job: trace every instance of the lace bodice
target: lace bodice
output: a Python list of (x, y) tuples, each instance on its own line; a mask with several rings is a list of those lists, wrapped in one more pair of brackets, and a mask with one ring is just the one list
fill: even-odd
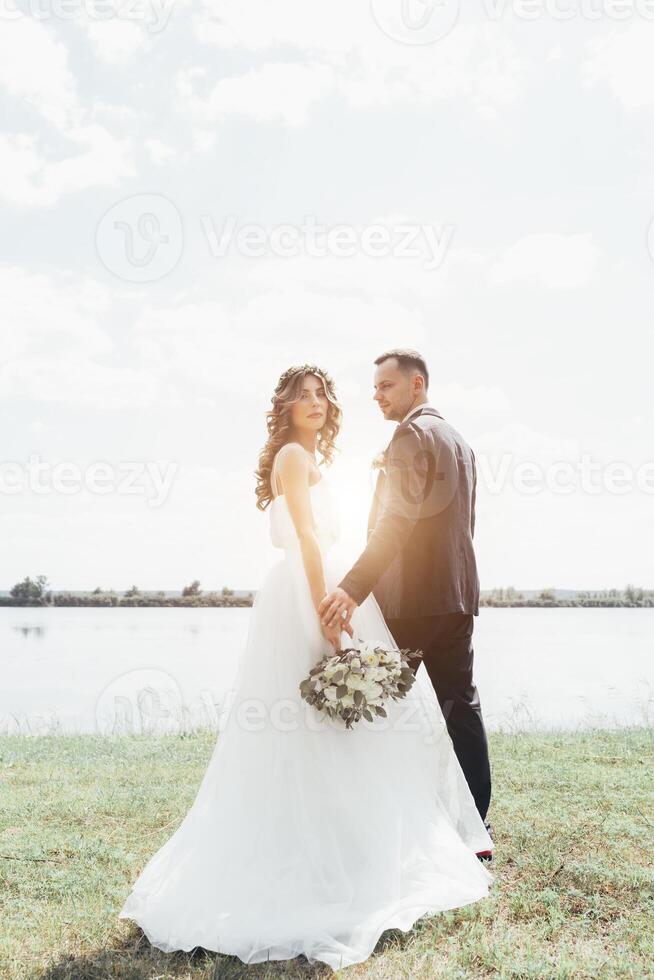
[[(310, 488), (310, 495), (316, 530), (320, 546), (326, 548), (330, 546), (337, 540), (339, 532), (338, 520), (328, 482), (323, 475), (320, 480)], [(287, 506), (285, 496), (282, 494), (274, 498), (270, 506), (270, 530), (272, 543), (276, 548), (289, 549), (299, 547), (299, 542), (295, 528)]]

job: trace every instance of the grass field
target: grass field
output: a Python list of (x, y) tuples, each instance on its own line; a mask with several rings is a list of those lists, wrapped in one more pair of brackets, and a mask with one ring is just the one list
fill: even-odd
[(151, 737), (0, 737), (0, 977), (52, 980), (167, 980), (171, 978), (291, 977), (414, 978), (654, 978), (654, 729), (636, 729), (610, 733), (491, 735), (494, 793), (490, 815), (496, 835), (495, 883), (489, 899), (421, 922), (409, 933), (391, 932), (384, 935), (374, 955), (366, 962), (335, 975), (326, 967), (310, 967), (305, 961), (245, 967), (237, 960), (203, 952), (164, 954), (152, 948), (133, 923), (116, 916), (140, 868), (177, 826), (193, 799), (215, 739), (210, 735)]

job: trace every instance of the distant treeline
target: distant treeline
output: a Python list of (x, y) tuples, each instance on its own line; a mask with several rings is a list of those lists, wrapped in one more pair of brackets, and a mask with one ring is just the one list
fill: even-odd
[[(108, 607), (251, 607), (254, 600), (254, 592), (237, 593), (224, 586), (221, 591), (203, 591), (198, 580), (183, 588), (181, 594), (167, 594), (162, 591), (142, 591), (135, 585), (125, 592), (97, 588), (89, 593), (57, 592), (50, 590), (46, 576), (38, 576), (34, 579), (27, 577), (12, 588), (9, 596), (0, 596), (0, 606)], [(480, 607), (654, 607), (654, 591), (628, 585), (624, 590), (584, 591), (559, 593), (550, 587), (537, 593), (523, 593), (512, 587), (494, 589), (481, 594)]]
[(539, 594), (527, 596), (511, 587), (495, 589), (484, 593), (480, 600), (480, 606), (491, 607), (625, 607), (629, 608), (654, 607), (654, 592), (629, 585), (623, 590), (613, 589), (595, 592), (581, 591), (567, 595), (558, 595), (555, 589), (543, 589)]
[(97, 588), (91, 593), (57, 592), (49, 590), (46, 576), (38, 576), (34, 579), (27, 577), (11, 589), (9, 596), (0, 596), (0, 606), (99, 607), (247, 607), (252, 605), (254, 597), (252, 592), (236, 595), (234, 590), (224, 587), (220, 592), (212, 591), (203, 592), (197, 580), (185, 587), (179, 595), (168, 595), (162, 591), (142, 591), (135, 585), (123, 593)]

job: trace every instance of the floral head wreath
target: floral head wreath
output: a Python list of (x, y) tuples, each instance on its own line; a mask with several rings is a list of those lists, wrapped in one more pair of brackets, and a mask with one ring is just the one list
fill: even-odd
[(275, 394), (279, 394), (284, 388), (291, 378), (299, 374), (313, 374), (323, 379), (327, 388), (333, 387), (333, 381), (325, 371), (315, 365), (310, 365), (306, 364), (301, 366), (293, 366), (285, 371), (280, 377), (275, 390)]

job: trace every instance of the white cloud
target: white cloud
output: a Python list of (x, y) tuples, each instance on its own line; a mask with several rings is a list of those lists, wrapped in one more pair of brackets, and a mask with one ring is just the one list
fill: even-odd
[(177, 152), (169, 145), (160, 139), (154, 138), (144, 140), (144, 145), (152, 161), (156, 165), (160, 165), (166, 162), (175, 156)]
[(94, 284), (73, 282), (70, 276), (53, 277), (43, 274), (35, 274), (16, 266), (2, 265), (0, 269), (0, 292), (3, 297), (3, 317), (0, 325), (3, 361), (35, 355), (48, 356), (73, 347), (88, 357), (105, 354), (112, 348), (108, 338), (98, 325), (97, 316), (107, 309), (108, 297), (106, 291)]
[(582, 74), (588, 86), (605, 82), (613, 95), (628, 111), (654, 107), (654, 59), (652, 55), (653, 32), (649, 25), (636, 21), (619, 33), (614, 30), (605, 37), (589, 42), (587, 58), (582, 65)]
[[(269, 54), (276, 71), (281, 70), (284, 55), (286, 68), (292, 68), (294, 58), (302, 57), (304, 65), (311, 64), (314, 82), (303, 114), (291, 109), (293, 120), (305, 121), (308, 109), (320, 95), (339, 94), (350, 107), (359, 110), (374, 107), (408, 106), (424, 107), (455, 98), (466, 99), (480, 114), (491, 117), (503, 106), (513, 103), (523, 94), (526, 67), (517, 47), (496, 24), (461, 25), (436, 45), (415, 46), (399, 43), (381, 32), (365, 4), (358, 5), (339, 0), (321, 7), (297, 0), (281, 0), (275, 5), (259, 0), (244, 5), (236, 0), (209, 0), (193, 20), (199, 41), (222, 48)], [(244, 112), (244, 100), (249, 102), (248, 114), (255, 118), (270, 118), (256, 113), (261, 91), (253, 79), (264, 81), (266, 65), (239, 79), (239, 88), (224, 90), (224, 98), (235, 97), (238, 112)], [(318, 65), (329, 66), (333, 72), (322, 75), (319, 86), (314, 83)], [(293, 103), (300, 94), (289, 95)]]
[(547, 464), (562, 460), (575, 460), (581, 451), (577, 440), (568, 436), (555, 435), (538, 431), (521, 422), (510, 422), (499, 429), (483, 433), (475, 439), (475, 449), (489, 457), (495, 457), (510, 453), (515, 462), (527, 460)]
[(183, 111), (188, 111), (195, 122), (204, 126), (236, 114), (264, 122), (282, 122), (289, 126), (300, 125), (308, 120), (310, 107), (333, 88), (333, 72), (329, 67), (316, 64), (267, 63), (259, 69), (253, 69), (243, 75), (222, 78), (212, 86), (205, 96), (198, 91), (198, 82), (204, 83), (206, 72), (198, 70), (183, 70), (177, 76), (177, 87)]
[(3, 316), (0, 328), (0, 343), (3, 354), (0, 370), (0, 397), (32, 399), (37, 403), (57, 402), (101, 408), (114, 408), (148, 404), (154, 395), (155, 383), (150, 375), (137, 368), (117, 367), (102, 362), (112, 354), (113, 345), (109, 335), (100, 327), (99, 318), (110, 307), (110, 294), (95, 282), (83, 279), (73, 281), (71, 276), (34, 274), (15, 266), (0, 266), (0, 293), (3, 297)]
[(501, 254), (489, 271), (490, 282), (502, 285), (520, 281), (533, 283), (552, 289), (563, 289), (586, 285), (592, 278), (599, 256), (599, 251), (590, 234), (573, 234), (569, 235), (547, 233), (529, 235), (519, 240)]
[[(298, 289), (337, 296), (350, 295), (366, 298), (373, 296), (382, 301), (400, 304), (408, 309), (415, 309), (418, 296), (421, 309), (437, 301), (442, 305), (445, 293), (456, 301), (471, 275), (482, 276), (481, 268), (489, 262), (489, 256), (449, 247), (441, 265), (434, 269), (426, 269), (424, 255), (400, 258), (393, 255), (374, 257), (360, 252), (350, 257), (327, 255), (318, 259), (305, 255), (290, 259), (273, 256), (247, 261), (247, 272), (242, 273), (252, 285), (271, 290), (283, 290), (290, 294)], [(385, 222), (387, 228), (393, 228), (391, 222)], [(376, 218), (370, 224), (378, 223)]]
[(40, 141), (36, 135), (23, 133), (0, 135), (0, 170), (2, 174), (0, 185), (0, 199), (13, 206), (28, 208), (53, 206), (66, 194), (82, 191), (90, 187), (117, 186), (122, 180), (135, 174), (129, 147), (122, 141), (116, 139), (98, 123), (71, 128), (67, 136), (81, 151), (58, 160), (48, 160), (40, 151)]
[(0, 84), (12, 97), (32, 107), (51, 124), (62, 132), (81, 121), (81, 111), (78, 103), (75, 79), (68, 66), (68, 53), (66, 47), (53, 36), (44, 23), (27, 17), (4, 23), (0, 38)]
[(0, 36), (0, 86), (19, 104), (26, 104), (39, 114), (60, 138), (74, 148), (71, 155), (54, 159), (51, 150), (46, 150), (48, 130), (7, 133), (0, 137), (0, 167), (3, 177), (0, 187), (0, 200), (17, 207), (51, 207), (64, 195), (96, 186), (116, 186), (123, 178), (134, 175), (129, 146), (125, 141), (116, 138), (103, 126), (96, 122), (88, 122), (90, 114), (78, 97), (76, 81), (68, 66), (68, 51), (42, 22), (24, 17), (6, 24)]
[(156, 394), (156, 385), (150, 374), (128, 368), (119, 369), (94, 362), (71, 350), (64, 356), (57, 356), (47, 359), (37, 357), (30, 360), (18, 359), (3, 366), (0, 370), (4, 397), (37, 399), (42, 402), (53, 402), (109, 410), (130, 407), (142, 408), (151, 404)]
[(81, 21), (81, 25), (85, 31), (97, 56), (108, 65), (121, 66), (139, 53), (147, 54), (151, 44), (142, 24), (122, 19), (117, 16), (106, 20), (96, 21), (88, 19)]
[(371, 342), (381, 348), (391, 345), (399, 335), (408, 343), (419, 345), (424, 337), (424, 326), (419, 314), (392, 302), (311, 292), (299, 287), (290, 292), (276, 291), (265, 292), (232, 308), (219, 301), (189, 303), (144, 311), (135, 324), (136, 345), (146, 369), (160, 379), (161, 386), (213, 396), (220, 392), (238, 392), (243, 390), (243, 365), (247, 363), (249, 384), (269, 383), (272, 375), (293, 363), (319, 360), (328, 349), (331, 371), (341, 371), (359, 360), (369, 363)]
[(546, 57), (545, 62), (548, 63), (559, 62), (563, 60), (563, 50), (561, 44), (557, 43), (550, 49)]
[(507, 393), (502, 389), (496, 386), (479, 386), (467, 387), (457, 382), (453, 382), (438, 386), (438, 402), (449, 411), (454, 410), (464, 409), (470, 412), (504, 412), (510, 409), (511, 403)]
[(366, 5), (354, 5), (345, 0), (333, 0), (329, 5), (308, 4), (303, 0), (279, 0), (273, 5), (263, 0), (252, 0), (246, 5), (236, 0), (204, 0), (192, 19), (198, 41), (225, 49), (242, 48), (252, 51), (262, 51), (283, 46), (310, 52), (330, 53), (334, 56), (346, 53), (355, 42), (366, 36), (371, 43), (382, 37), (372, 18)]
[(195, 128), (193, 131), (193, 150), (199, 153), (205, 153), (213, 149), (217, 143), (217, 136), (216, 132), (209, 129)]

